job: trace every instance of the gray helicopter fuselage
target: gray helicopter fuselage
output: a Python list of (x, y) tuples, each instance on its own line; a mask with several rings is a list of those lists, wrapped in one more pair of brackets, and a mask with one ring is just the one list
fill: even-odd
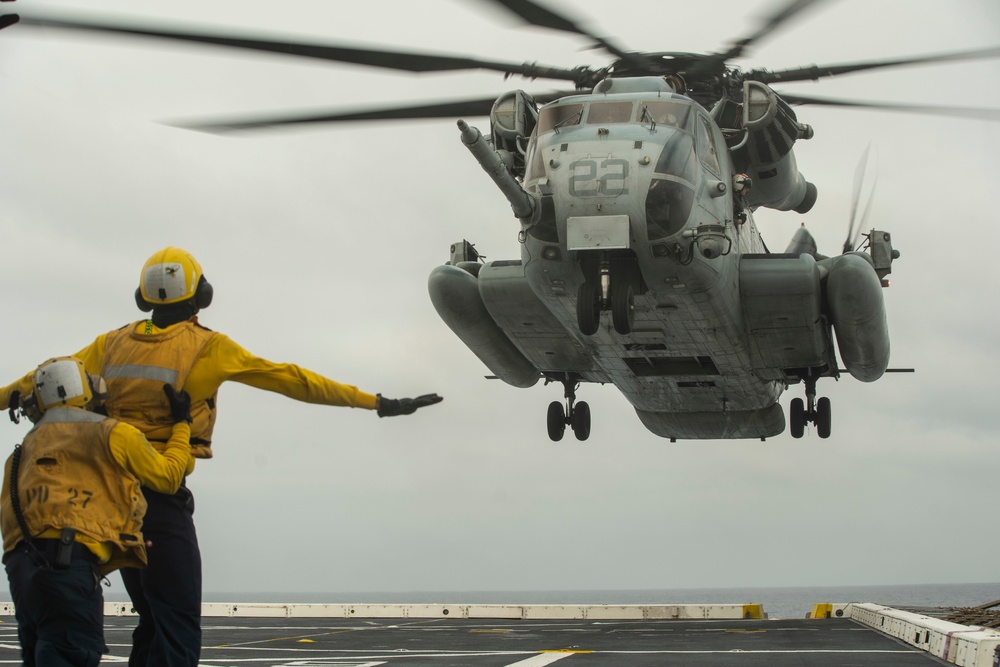
[[(721, 133), (701, 106), (684, 96), (662, 91), (568, 97), (543, 108), (526, 156), (525, 190), (541, 199), (540, 215), (526, 225), (522, 253), (523, 273), (536, 294), (591, 361), (585, 380), (614, 383), (637, 410), (644, 412), (753, 412), (775, 405), (784, 385), (752, 374), (738, 289), (740, 255), (765, 252), (751, 216), (741, 225), (734, 220), (733, 168)], [(584, 276), (580, 265), (587, 255), (628, 258), (637, 265), (644, 288), (635, 298), (634, 325), (626, 337), (614, 332), (607, 316), (594, 336), (580, 336), (576, 326), (576, 294)], [(718, 246), (703, 252), (701, 245)], [(546, 249), (557, 243), (558, 251)]]
[[(847, 370), (860, 381), (874, 381), (887, 369), (889, 347), (880, 282), (895, 255), (886, 232), (872, 232), (873, 255), (850, 251), (836, 258), (822, 258), (805, 228), (799, 231), (785, 253), (769, 253), (754, 223), (751, 179), (736, 167), (733, 156), (747, 144), (734, 135), (732, 149), (712, 115), (693, 99), (674, 93), (661, 79), (640, 78), (601, 84), (592, 94), (566, 96), (541, 108), (523, 153), (523, 177), (519, 183), (505, 166), (517, 157), (493, 150), (477, 130), (460, 121), (463, 141), (507, 197), (521, 224), (521, 259), (478, 263), (467, 242), (452, 247), (452, 262), (431, 272), (430, 291), (437, 311), (473, 352), (500, 378), (513, 386), (530, 387), (543, 377), (567, 386), (568, 414), (550, 406), (550, 436), (558, 440), (564, 418), (582, 440), (589, 434), (589, 405), (581, 418), (572, 411), (574, 382), (612, 383), (623, 393), (649, 431), (670, 439), (767, 438), (786, 429), (779, 398), (788, 384), (805, 382), (809, 406), (793, 405), (793, 435), (799, 438), (805, 419), (821, 424), (821, 438), (829, 435), (829, 402), (814, 403), (815, 379), (839, 375), (833, 343), (833, 329)], [(769, 158), (749, 160), (750, 171), (769, 180), (764, 197), (774, 209), (810, 208), (816, 192), (798, 172), (789, 141)], [(753, 156), (762, 152), (769, 126), (760, 124), (749, 131)], [(496, 105), (514, 108), (520, 98), (506, 95)], [(799, 130), (785, 121), (786, 139)]]

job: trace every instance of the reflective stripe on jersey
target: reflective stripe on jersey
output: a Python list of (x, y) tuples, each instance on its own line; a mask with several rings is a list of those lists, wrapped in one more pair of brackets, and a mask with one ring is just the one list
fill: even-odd
[(178, 372), (172, 369), (153, 366), (146, 366), (131, 364), (106, 366), (102, 376), (107, 380), (122, 378), (137, 379), (146, 379), (158, 381), (173, 385), (177, 380)]

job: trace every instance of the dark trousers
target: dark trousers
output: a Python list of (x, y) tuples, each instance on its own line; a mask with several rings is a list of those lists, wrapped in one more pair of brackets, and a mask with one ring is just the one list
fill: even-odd
[(177, 494), (165, 495), (143, 488), (148, 507), (143, 524), (143, 537), (152, 545), (147, 548), (148, 567), (141, 569), (125, 568), (121, 570), (123, 582), (140, 619), (133, 633), (133, 645), (129, 660), (129, 667), (197, 667), (200, 655), (201, 639), (200, 615), (202, 582), (200, 553), (193, 518), (194, 505), (192, 493), (183, 485)]
[(18, 637), (21, 645), (23, 666), (32, 667), (94, 667), (98, 665), (102, 654), (108, 652), (103, 633), (104, 600), (94, 559), (75, 556), (66, 569), (55, 569), (38, 565), (21, 546), (8, 554), (6, 567), (18, 628)]

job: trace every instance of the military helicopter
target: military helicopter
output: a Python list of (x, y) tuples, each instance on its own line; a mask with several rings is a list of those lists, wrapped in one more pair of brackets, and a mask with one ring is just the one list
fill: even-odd
[[(562, 383), (565, 401), (549, 404), (546, 429), (553, 440), (561, 439), (568, 425), (580, 441), (590, 437), (591, 411), (575, 394), (582, 383), (612, 383), (626, 396), (649, 431), (670, 439), (768, 438), (787, 428), (779, 397), (789, 385), (803, 383), (806, 397), (791, 401), (788, 425), (797, 439), (812, 422), (821, 438), (830, 437), (832, 419), (829, 399), (816, 396), (817, 380), (846, 373), (869, 383), (888, 371), (889, 339), (881, 288), (897, 254), (887, 231), (870, 230), (860, 251), (852, 230), (840, 256), (822, 257), (807, 230), (800, 228), (782, 254), (768, 251), (753, 216), (760, 207), (806, 214), (817, 198), (817, 189), (799, 172), (792, 147), (813, 134), (791, 108), (803, 104), (868, 107), (874, 105), (775, 92), (771, 85), (881, 68), (1000, 55), (1000, 49), (787, 70), (742, 70), (729, 63), (815, 1), (797, 0), (778, 10), (759, 30), (719, 53), (632, 53), (535, 1), (495, 0), (530, 23), (586, 36), (615, 58), (606, 68), (560, 68), (458, 57), (252, 39), (48, 18), (29, 18), (28, 24), (131, 34), (282, 53), (410, 71), (479, 69), (572, 82), (574, 90), (537, 95), (517, 89), (494, 98), (347, 113), (220, 120), (193, 124), (199, 128), (222, 131), (330, 121), (490, 116), (489, 136), (459, 120), (459, 136), (503, 192), (520, 222), (521, 259), (486, 262), (467, 240), (452, 245), (448, 263), (433, 270), (428, 283), (432, 300), (441, 317), (497, 377), (516, 387), (531, 387), (540, 380)], [(944, 113), (949, 111), (926, 105), (905, 110)]]

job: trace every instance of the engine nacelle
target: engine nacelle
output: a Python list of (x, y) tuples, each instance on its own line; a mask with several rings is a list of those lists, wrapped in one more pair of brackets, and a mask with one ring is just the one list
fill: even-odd
[(746, 200), (751, 207), (762, 206), (779, 210), (793, 210), (800, 214), (810, 210), (816, 201), (817, 190), (798, 170), (792, 148), (797, 140), (811, 138), (812, 130), (809, 126), (798, 123), (794, 111), (765, 84), (754, 81), (745, 81), (744, 88), (743, 124), (748, 133), (746, 148), (749, 160), (749, 171), (754, 184)]
[(522, 90), (515, 90), (503, 94), (495, 101), (490, 114), (491, 143), (509, 170), (518, 178), (523, 177), (525, 168), (524, 156), (527, 140), (534, 129), (538, 118), (537, 106), (533, 98)]
[(890, 344), (881, 281), (868, 255), (860, 252), (850, 252), (840, 256), (818, 261), (821, 272), (825, 274), (825, 292), (842, 362), (853, 377), (864, 382), (871, 382), (880, 378), (888, 367)]

